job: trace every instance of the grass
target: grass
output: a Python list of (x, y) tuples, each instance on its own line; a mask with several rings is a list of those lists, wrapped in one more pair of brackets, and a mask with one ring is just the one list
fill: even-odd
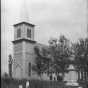
[[(59, 81), (29, 80), (29, 82), (30, 84), (29, 85), (30, 85), (30, 88), (70, 88), (65, 86), (64, 83), (61, 82), (58, 82)], [(10, 79), (10, 78), (1, 78), (1, 88), (19, 88), (18, 86), (21, 84), (23, 86), (23, 88), (25, 88), (26, 85), (26, 82), (27, 80), (26, 79), (23, 79), (24, 80)], [(72, 87), (72, 88), (75, 88), (75, 87)], [(87, 88), (87, 87), (84, 87), (84, 88)], [(71, 88), (71, 87), (70, 87)]]
[[(51, 81), (37, 80), (29, 80), (30, 86), (30, 88), (63, 88), (63, 83), (55, 81)], [(1, 88), (18, 88), (19, 84), (23, 85), (23, 88), (25, 88), (26, 82), (26, 80), (25, 79), (21, 80), (14, 79), (10, 79), (6, 78), (8, 79), (1, 79)]]

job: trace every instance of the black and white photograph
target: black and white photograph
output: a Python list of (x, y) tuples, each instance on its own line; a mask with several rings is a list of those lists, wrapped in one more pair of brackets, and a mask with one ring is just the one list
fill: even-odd
[(1, 0), (1, 88), (88, 88), (88, 0)]

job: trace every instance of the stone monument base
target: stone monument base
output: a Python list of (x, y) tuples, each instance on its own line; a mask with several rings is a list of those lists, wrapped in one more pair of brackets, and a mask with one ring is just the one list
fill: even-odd
[(75, 81), (71, 80), (73, 81), (68, 81), (65, 83), (67, 87), (68, 86), (79, 86), (79, 84)]

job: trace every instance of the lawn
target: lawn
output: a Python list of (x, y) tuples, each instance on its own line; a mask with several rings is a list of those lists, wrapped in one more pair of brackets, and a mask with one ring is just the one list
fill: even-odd
[[(75, 87), (66, 87), (64, 83), (56, 81), (51, 81), (37, 80), (29, 80), (29, 82), (30, 88), (77, 88)], [(19, 85), (22, 85), (23, 87), (24, 88), (26, 87), (26, 81), (28, 81), (24, 79), (22, 80), (13, 79), (5, 78), (1, 78), (1, 88), (19, 88)], [(83, 88), (88, 88), (84, 85), (85, 87)], [(81, 82), (81, 84), (82, 84), (82, 83)]]
[[(30, 88), (63, 88), (64, 84), (62, 82), (52, 81), (36, 80), (29, 80)], [(10, 79), (1, 79), (1, 88), (19, 88), (17, 87), (21, 84), (23, 87), (24, 88), (25, 88), (26, 84), (26, 80), (24, 78), (24, 80)]]

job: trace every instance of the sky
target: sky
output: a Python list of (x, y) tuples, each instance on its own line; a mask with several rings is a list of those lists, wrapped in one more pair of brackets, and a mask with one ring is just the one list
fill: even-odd
[(40, 43), (47, 44), (49, 39), (52, 37), (59, 38), (59, 36), (63, 34), (69, 39), (72, 41), (77, 41), (80, 37), (85, 38), (87, 34), (86, 32), (87, 26), (87, 16), (86, 1), (88, 0), (1, 0), (1, 64), (2, 72), (8, 72), (8, 56), (9, 54), (13, 54), (13, 46), (11, 41), (12, 41), (15, 39), (13, 38), (14, 34), (14, 30), (13, 25), (17, 23), (23, 21), (21, 20), (25, 20), (36, 25), (35, 28), (35, 40), (39, 42)]

